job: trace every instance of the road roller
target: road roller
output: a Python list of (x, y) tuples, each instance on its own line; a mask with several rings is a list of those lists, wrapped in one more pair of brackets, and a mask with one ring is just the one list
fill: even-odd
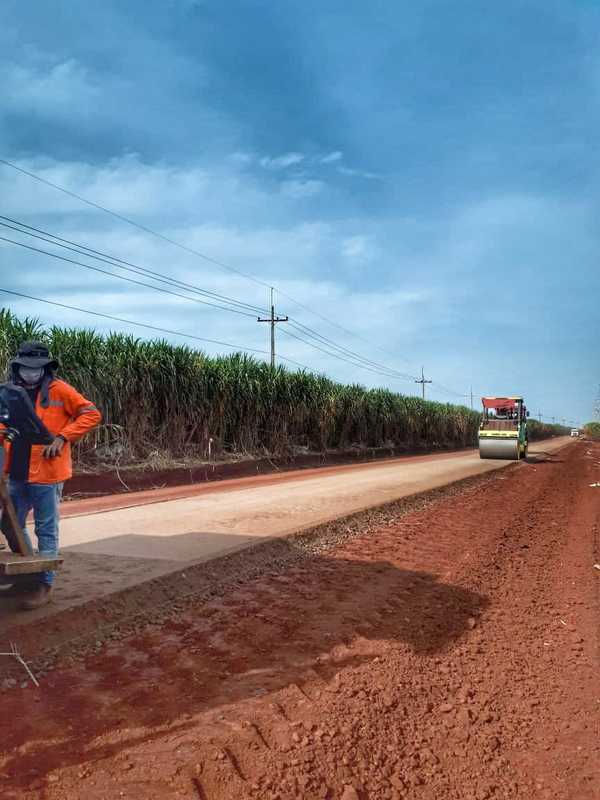
[(523, 397), (482, 397), (483, 412), (478, 435), (480, 459), (491, 459), (518, 460), (527, 456), (528, 445), (527, 424), (527, 418), (529, 414), (525, 406)]

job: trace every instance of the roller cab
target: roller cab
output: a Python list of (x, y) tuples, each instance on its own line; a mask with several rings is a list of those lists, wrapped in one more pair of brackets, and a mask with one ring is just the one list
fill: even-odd
[(527, 418), (528, 414), (522, 397), (482, 397), (483, 412), (478, 435), (480, 459), (489, 459), (518, 460), (526, 457), (528, 448), (527, 427)]

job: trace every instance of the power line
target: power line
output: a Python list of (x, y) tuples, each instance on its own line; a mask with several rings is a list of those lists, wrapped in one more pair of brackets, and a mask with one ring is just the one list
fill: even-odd
[(51, 244), (93, 259), (116, 266), (126, 271), (132, 271), (138, 274), (151, 277), (157, 281), (172, 285), (215, 299), (240, 306), (261, 314), (265, 308), (243, 302), (229, 296), (210, 291), (165, 275), (161, 273), (87, 246), (64, 238), (14, 219), (0, 215), (0, 220), (5, 220), (0, 225)]
[(345, 362), (364, 370), (392, 379), (397, 379), (405, 380), (392, 373), (374, 369), (364, 364), (346, 357), (340, 354), (324, 348), (287, 330), (283, 329), (282, 328), (281, 333), (315, 349), (329, 356)]
[[(10, 229), (87, 257), (115, 266), (126, 271), (149, 276), (153, 279), (169, 285), (180, 285), (187, 290), (194, 291), (261, 312), (263, 309), (238, 301), (233, 298), (202, 290), (195, 286), (179, 281), (173, 281), (162, 274), (79, 243), (72, 241), (6, 216), (0, 214), (0, 225)], [(310, 336), (337, 350), (378, 369), (392, 372), (403, 379), (410, 380), (414, 376), (409, 376), (368, 359), (328, 338), (297, 321), (291, 321), (293, 326), (304, 331)], [(59, 258), (60, 256), (40, 249), (39, 252)], [(4, 240), (23, 247), (28, 246), (8, 239)], [(83, 265), (79, 262), (70, 261), (86, 268), (95, 269), (89, 265)], [(101, 272), (126, 280), (121, 276), (103, 271)]]
[(323, 315), (317, 311), (303, 304), (281, 289), (276, 289), (277, 293), (304, 310), (310, 313), (331, 325), (356, 338), (361, 340), (384, 353), (393, 357), (398, 358), (408, 364), (412, 362), (397, 354), (393, 354), (359, 334), (345, 327), (333, 320)]
[[(454, 398), (462, 399), (466, 400), (470, 397), (470, 393), (461, 393), (454, 390), (448, 388), (432, 380), (430, 382), (432, 387), (432, 391), (446, 395), (448, 395)], [(420, 383), (420, 379), (416, 381)]]
[(278, 353), (278, 357), (301, 368), (307, 372), (315, 374), (317, 371), (295, 360), (280, 353)]
[[(109, 271), (71, 259), (65, 257), (55, 253), (38, 248), (4, 237), (0, 236), (0, 241), (2, 241), (19, 246), (31, 251), (49, 256), (71, 264), (79, 266), (96, 272), (114, 277), (130, 283), (144, 287), (153, 289), (160, 292), (196, 302), (205, 305), (245, 316), (253, 317), (254, 315), (241, 311), (210, 303), (175, 292), (140, 281), (115, 274)], [(383, 375), (385, 377), (403, 380), (407, 380), (406, 377), (396, 373), (385, 366), (380, 368), (372, 368), (366, 363), (362, 363), (352, 358), (348, 358), (338, 353), (327, 350), (307, 340), (293, 334), (284, 331), (285, 334), (326, 354), (333, 357), (359, 367), (375, 374)], [(108, 315), (101, 315), (96, 312), (84, 312), (90, 313), (119, 321), (126, 321), (119, 318)], [(48, 301), (38, 298), (29, 298), (43, 302), (52, 303)], [(273, 355), (273, 344), (272, 342), (271, 357), (272, 365), (274, 360)], [(200, 337), (193, 337), (198, 338), (202, 341), (214, 341)], [(176, 335), (184, 335), (171, 331), (161, 330), (172, 333)], [(334, 344), (332, 345), (340, 349), (346, 349)], [(63, 307), (70, 308), (65, 303)], [(73, 310), (82, 310), (73, 307)], [(129, 323), (132, 324), (141, 324), (139, 323)], [(51, 303), (55, 305), (61, 304)]]
[(414, 381), (417, 383), (421, 384), (422, 388), (422, 399), (425, 400), (425, 384), (430, 383), (432, 383), (432, 381), (428, 379), (425, 379), (424, 374), (424, 369), (422, 366), (421, 374), (421, 378)]
[[(42, 298), (0, 287), (0, 293), (34, 301), (60, 308), (65, 309), (124, 324), (142, 328), (156, 332), (177, 336), (187, 339), (228, 347), (236, 350), (267, 355), (267, 351), (213, 339), (157, 326), (79, 307)], [(311, 373), (315, 373), (315, 370), (287, 356), (280, 354), (280, 358), (301, 368)], [(286, 335), (306, 344), (311, 343), (286, 331), (282, 331)], [(371, 372), (376, 371), (359, 364), (353, 364)], [(328, 355), (335, 355), (325, 350), (321, 350)], [(349, 359), (341, 359), (346, 361)]]
[[(34, 301), (106, 319), (137, 327), (148, 329), (157, 332), (178, 336), (183, 338), (225, 346), (236, 350), (268, 355), (268, 351), (197, 336), (192, 334), (172, 330), (99, 312), (94, 311), (67, 304), (36, 297), (8, 289), (0, 288), (0, 293)], [(302, 363), (280, 353), (280, 358), (311, 373), (316, 371)]]
[[(208, 256), (202, 252), (189, 247), (125, 216), (113, 211), (70, 190), (19, 166), (10, 161), (0, 158), (0, 163), (39, 182), (55, 189), (111, 216), (165, 241), (208, 262), (246, 278), (259, 285), (272, 288), (269, 284), (223, 262)], [(340, 329), (350, 335), (355, 336), (382, 351), (388, 352), (356, 333), (328, 319), (316, 311), (301, 303), (282, 290), (278, 289), (278, 293), (298, 306)], [(403, 361), (409, 362), (401, 357)]]
[[(337, 344), (333, 341), (301, 323), (295, 317), (288, 317), (292, 327), (299, 328), (308, 335), (312, 334), (312, 338), (317, 338), (329, 346), (344, 352), (361, 361), (374, 367), (376, 372), (383, 370), (389, 373), (387, 377), (392, 377), (407, 381), (414, 380), (415, 376), (401, 372), (364, 357), (354, 351)], [(348, 334), (363, 341), (382, 352), (395, 358), (399, 357), (403, 361), (410, 364), (408, 360), (397, 354), (393, 354), (362, 336), (303, 304), (281, 289), (276, 289), (277, 293), (292, 302), (299, 307)], [(442, 386), (442, 384), (434, 384), (444, 392), (459, 397), (464, 397), (468, 396)], [(290, 335), (288, 331), (286, 335)]]
[[(268, 288), (272, 288), (269, 284), (223, 262), (206, 255), (200, 251), (196, 250), (133, 220), (125, 216), (113, 211), (70, 190), (23, 168), (5, 159), (0, 159), (0, 163), (43, 184), (51, 187), (89, 206), (97, 209), (136, 228), (156, 237), (166, 242), (219, 267), (228, 271), (233, 272), (257, 284)], [(279, 294), (294, 303), (299, 307), (331, 324), (349, 334), (366, 342), (371, 346), (375, 347), (383, 352), (387, 353), (387, 351), (365, 338), (329, 319), (313, 309), (301, 303), (291, 296), (282, 290), (278, 290)], [(384, 366), (383, 369), (387, 371), (387, 377), (397, 377), (401, 374), (390, 368)], [(353, 357), (368, 363), (370, 360), (356, 354)], [(332, 342), (332, 346), (340, 350), (340, 346)], [(107, 273), (119, 278), (126, 279), (113, 273)], [(90, 269), (95, 269), (87, 265), (79, 264)], [(400, 357), (403, 360), (409, 363), (407, 359)], [(369, 369), (367, 366), (361, 366), (365, 369)], [(375, 369), (370, 369), (373, 372), (378, 371)], [(395, 353), (394, 358), (399, 357)], [(224, 310), (233, 310), (227, 309), (220, 307)], [(464, 396), (457, 393), (457, 396)], [(207, 306), (212, 304), (205, 303)], [(96, 271), (100, 271), (96, 267)]]
[[(254, 318), (254, 315), (247, 312), (211, 303), (141, 281), (123, 276), (70, 258), (5, 237), (0, 236), (0, 240), (40, 254), (46, 255), (64, 262), (119, 279), (135, 285), (153, 289), (159, 292), (195, 302), (215, 308)], [(383, 365), (379, 365), (333, 342), (329, 345), (341, 352), (326, 350), (305, 339), (288, 333), (292, 337), (328, 355), (385, 377), (406, 380), (411, 379)], [(313, 337), (328, 342), (327, 338), (296, 322), (296, 328), (303, 328)], [(7, 227), (17, 230), (12, 226), (1, 223)], [(348, 352), (349, 358), (342, 354)]]
[[(132, 283), (132, 284), (154, 289), (161, 292), (197, 302), (216, 308), (251, 317), (254, 318), (253, 314), (248, 313), (200, 300), (175, 292), (157, 287), (150, 284), (121, 276), (115, 273), (77, 261), (43, 249), (34, 247), (8, 238), (0, 236), (0, 240), (12, 244), (19, 246), (37, 253), (43, 254), (66, 262), (75, 265), (88, 269)], [(16, 222), (17, 225), (23, 225), (34, 231), (38, 231), (38, 234), (25, 231), (21, 231), (19, 228), (0, 221), (0, 224), (15, 231), (29, 235), (53, 245), (56, 244), (61, 247), (65, 246), (52, 241), (55, 238), (61, 240), (61, 238), (36, 228), (0, 215), (0, 220), (4, 219), (8, 219), (12, 222)], [(92, 250), (85, 246), (62, 239), (62, 241), (68, 242), (76, 247), (65, 247), (65, 249), (84, 255), (88, 255), (81, 250)], [(135, 269), (130, 269), (126, 270), (137, 274), (158, 274), (136, 265), (134, 265)], [(107, 256), (105, 257), (98, 257), (96, 259), (112, 265), (114, 260), (123, 263), (129, 263), (115, 257)], [(347, 349), (331, 341), (331, 346), (347, 352), (352, 355), (369, 363), (369, 361)], [(304, 369), (310, 369), (305, 365), (301, 364), (288, 357), (281, 355), (283, 359), (299, 366)], [(330, 341), (316, 332), (310, 332), (326, 342)], [(310, 329), (300, 323), (296, 323), (296, 327), (310, 331)], [(275, 322), (284, 321), (288, 321), (287, 317), (283, 318), (277, 318)], [(161, 281), (171, 286), (171, 282), (166, 279)], [(115, 266), (125, 269), (124, 267), (120, 267), (120, 264), (115, 264)], [(96, 253), (101, 254), (101, 251), (92, 251)], [(272, 356), (273, 363), (273, 346), (271, 350)], [(270, 318), (265, 321), (272, 321)], [(53, 238), (46, 238), (46, 236), (51, 237)], [(259, 312), (260, 308), (256, 307)], [(39, 234), (47, 234), (45, 236)], [(74, 249), (77, 247), (81, 249)]]
[[(23, 234), (27, 235), (84, 256), (92, 258), (135, 274), (148, 275), (153, 279), (169, 285), (181, 285), (187, 290), (192, 290), (249, 308), (260, 312), (264, 309), (243, 303), (232, 298), (203, 290), (189, 284), (169, 279), (164, 275), (116, 257), (88, 247), (19, 221), (6, 216), (0, 215), (0, 225)], [(410, 376), (366, 358), (355, 352), (337, 343), (297, 321), (291, 321), (292, 325), (298, 329), (304, 331), (309, 337), (314, 338), (331, 347), (379, 370), (383, 370), (403, 379), (410, 380), (415, 376)], [(68, 259), (68, 262), (125, 280), (129, 280), (122, 276)], [(63, 258), (58, 255), (41, 249), (31, 248), (35, 251), (57, 258)], [(9, 239), (3, 239), (10, 243), (28, 248), (28, 245)], [(203, 301), (207, 304), (218, 308), (222, 307)], [(168, 292), (180, 297), (187, 297), (176, 293)], [(25, 227), (29, 230), (20, 230)], [(141, 283), (144, 287), (149, 285)]]
[(338, 353), (329, 350), (319, 346), (308, 340), (294, 334), (287, 330), (281, 330), (282, 334), (297, 341), (309, 346), (324, 354), (355, 366), (377, 374), (383, 375), (386, 377), (396, 377), (387, 373), (383, 373), (357, 362), (343, 356)]
[[(35, 297), (22, 293), (11, 290), (0, 288), (0, 293), (9, 294), (18, 297), (55, 306), (62, 308), (111, 320), (138, 327), (149, 329), (158, 332), (179, 336), (186, 338), (220, 345), (232, 348), (237, 350), (267, 355), (267, 351), (240, 345), (236, 345), (229, 343), (197, 336), (195, 335), (167, 329), (145, 323), (130, 320), (66, 304)], [(301, 368), (309, 372), (314, 372), (311, 368), (285, 355), (279, 354), (280, 358)]]
[[(187, 289), (205, 292), (197, 287), (178, 281), (171, 281), (161, 274), (111, 255), (102, 252), (43, 230), (0, 214), (0, 225), (20, 233), (25, 234), (76, 253), (94, 258), (99, 261), (113, 265), (135, 274), (150, 275), (153, 279), (158, 280), (168, 285), (179, 284)], [(139, 281), (132, 280), (108, 271), (79, 262), (39, 248), (35, 248), (20, 242), (0, 236), (1, 240), (53, 257), (89, 269), (139, 285), (168, 293), (185, 299), (196, 300), (180, 294), (161, 289)], [(357, 359), (388, 372), (388, 368), (363, 357), (323, 336), (299, 322), (295, 322), (293, 326), (305, 331), (311, 336)], [(212, 296), (235, 302), (246, 307), (262, 311), (259, 307), (241, 303), (231, 298), (213, 293), (208, 293)], [(242, 312), (203, 301), (198, 301), (210, 306), (240, 313)], [(285, 357), (291, 363), (297, 363), (303, 368), (309, 368)], [(278, 319), (275, 321), (287, 321), (287, 318)], [(29, 229), (21, 231), (21, 227)], [(412, 376), (404, 376), (399, 374), (403, 378)], [(9, 222), (1, 222), (5, 219)], [(251, 313), (246, 316), (253, 316)], [(126, 268), (123, 264), (130, 268)]]
[(41, 254), (102, 274), (107, 275), (132, 284), (152, 289), (156, 291), (222, 310), (253, 318), (254, 314), (244, 311), (219, 305), (160, 287), (120, 275), (101, 268), (90, 265), (38, 248), (10, 239), (6, 237), (0, 236), (0, 240), (26, 249)]
[(322, 343), (339, 351), (343, 354), (351, 357), (379, 370), (389, 372), (395, 377), (405, 380), (412, 380), (414, 376), (402, 373), (397, 370), (364, 357), (324, 336), (311, 328), (291, 318), (290, 325), (300, 332)]
[[(140, 286), (153, 289), (157, 291), (219, 309), (228, 311), (253, 318), (253, 314), (237, 309), (231, 308), (184, 295), (178, 292), (174, 292), (170, 290), (120, 275), (110, 271), (97, 267), (39, 248), (5, 237), (0, 236), (0, 240), (29, 250), (37, 253), (50, 256), (50, 257), (106, 275)], [(341, 353), (350, 356), (351, 361), (347, 358), (342, 358), (352, 364), (359, 360), (363, 365), (374, 367), (374, 371), (392, 377), (399, 378), (403, 380), (410, 380), (414, 376), (408, 376), (404, 374), (366, 358), (342, 346), (323, 336), (316, 331), (298, 322), (291, 322), (298, 330), (305, 331), (308, 336), (322, 342), (326, 345), (337, 350)], [(76, 247), (67, 247), (62, 244), (53, 242), (53, 238), (61, 239), (45, 231), (28, 226), (25, 226), (38, 233), (31, 233), (27, 231), (22, 231), (18, 228), (5, 222), (0, 221), (0, 225), (15, 231), (28, 235), (46, 242), (86, 256), (89, 254), (80, 251), (90, 249), (70, 241)], [(145, 275), (146, 273), (157, 274), (136, 265), (131, 268), (121, 266), (120, 262), (114, 265), (112, 257), (102, 255), (101, 257), (95, 256), (90, 256), (101, 261), (133, 273)], [(170, 280), (161, 278), (151, 278), (171, 285)], [(4, 219), (8, 219), (18, 225), (24, 224), (0, 215), (0, 220)], [(288, 321), (288, 317), (279, 319), (275, 321)], [(273, 347), (274, 343), (272, 340), (272, 346), (271, 351), (273, 354)], [(336, 353), (327, 353), (336, 357)], [(124, 263), (121, 259), (113, 259)], [(98, 254), (102, 251), (94, 251)], [(74, 249), (78, 247), (81, 249)], [(272, 307), (274, 314), (274, 307)], [(273, 334), (271, 338), (273, 341)]]
[(84, 197), (23, 168), (7, 160), (0, 158), (0, 163), (13, 169), (39, 182), (49, 186), (88, 205), (160, 239), (221, 268), (235, 273), (257, 284), (270, 288), (269, 284), (229, 265), (215, 259), (201, 252), (189, 247), (131, 219)]
[(436, 381), (431, 381), (432, 386), (437, 388), (437, 390), (447, 394), (462, 398), (468, 398), (472, 396), (472, 392), (466, 393), (461, 393), (447, 387), (440, 383)]
[(130, 320), (123, 318), (103, 313), (37, 297), (4, 288), (0, 288), (0, 293), (6, 294), (35, 301), (62, 308), (130, 325), (144, 328), (158, 332), (174, 335), (203, 342), (206, 342), (239, 350), (267, 355), (267, 351), (203, 337), (178, 331), (167, 329), (149, 324)]
[[(415, 376), (410, 374), (402, 373), (394, 369), (365, 358), (347, 348), (337, 345), (331, 340), (314, 331), (298, 322), (294, 317), (290, 317), (290, 324), (294, 327), (298, 326), (308, 332), (310, 331), (326, 343), (348, 353), (365, 362), (381, 369), (388, 370), (394, 374), (389, 377), (399, 377), (404, 380), (415, 380)], [(393, 357), (399, 357), (407, 363), (410, 363), (407, 359), (393, 354), (377, 345), (369, 341), (369, 340), (322, 315), (318, 312), (304, 305), (283, 291), (278, 289), (277, 292), (308, 312), (313, 314), (333, 326), (369, 344), (384, 353)], [(447, 387), (435, 381), (428, 381), (439, 391), (455, 397), (464, 398), (468, 398), (470, 394), (461, 393)]]

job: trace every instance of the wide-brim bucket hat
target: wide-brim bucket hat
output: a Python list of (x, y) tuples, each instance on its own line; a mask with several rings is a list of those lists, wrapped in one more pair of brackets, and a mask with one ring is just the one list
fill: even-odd
[(34, 341), (29, 341), (21, 344), (16, 355), (12, 360), (12, 365), (22, 366), (30, 368), (41, 368), (50, 367), (54, 369), (58, 368), (59, 364), (50, 354), (48, 348), (42, 343)]

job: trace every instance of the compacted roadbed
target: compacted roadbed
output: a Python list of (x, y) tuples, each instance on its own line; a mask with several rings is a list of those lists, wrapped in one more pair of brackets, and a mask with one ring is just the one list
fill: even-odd
[(141, 611), (134, 626), (118, 626), (89, 649), (66, 648), (45, 662), (32, 660), (42, 672), (39, 690), (24, 682), (0, 695), (0, 713), (5, 721), (0, 768), (3, 798), (59, 800), (114, 798), (175, 800), (358, 800), (541, 798), (545, 800), (593, 800), (600, 784), (600, 739), (598, 728), (598, 654), (600, 493), (600, 446), (578, 442), (537, 463), (520, 464), (415, 499), (399, 501), (321, 526), (311, 534), (272, 542), (258, 561), (259, 547), (216, 562), (209, 582)]

